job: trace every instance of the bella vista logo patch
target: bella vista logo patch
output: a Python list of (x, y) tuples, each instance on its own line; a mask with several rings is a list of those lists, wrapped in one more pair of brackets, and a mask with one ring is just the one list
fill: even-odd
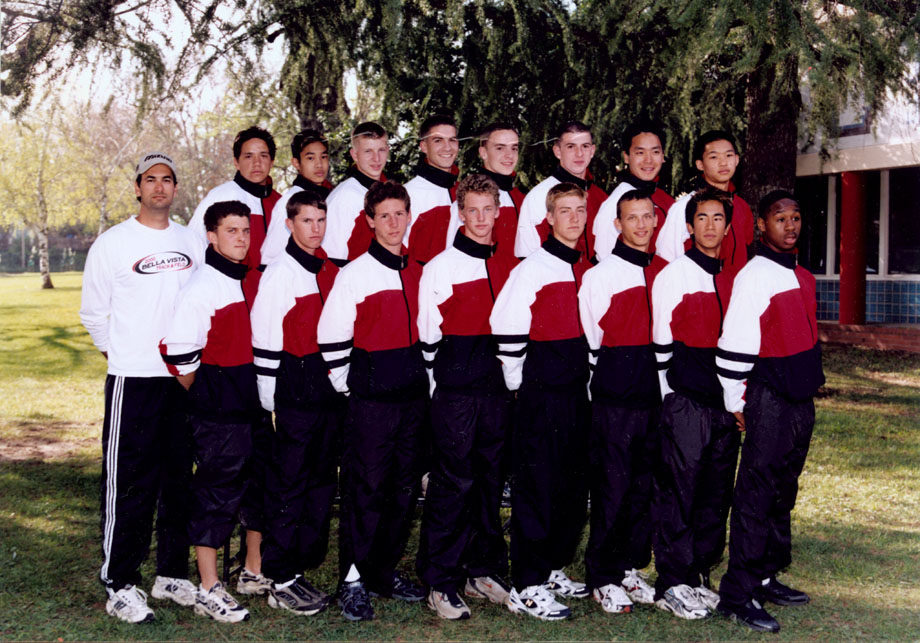
[(134, 265), (132, 269), (139, 274), (156, 274), (166, 272), (173, 272), (185, 270), (191, 267), (192, 262), (189, 256), (183, 253), (172, 251), (168, 251), (149, 255), (137, 261)]

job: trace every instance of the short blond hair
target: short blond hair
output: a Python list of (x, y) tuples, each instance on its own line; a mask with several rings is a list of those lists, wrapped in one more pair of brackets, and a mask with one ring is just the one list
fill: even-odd
[(586, 192), (581, 188), (573, 183), (567, 182), (562, 182), (552, 187), (547, 194), (546, 201), (546, 208), (548, 212), (554, 212), (556, 201), (560, 198), (568, 196), (577, 196), (585, 200), (587, 196)]

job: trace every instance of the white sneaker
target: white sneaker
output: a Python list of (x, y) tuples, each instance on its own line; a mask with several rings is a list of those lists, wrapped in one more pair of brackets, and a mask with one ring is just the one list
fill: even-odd
[(151, 597), (158, 599), (168, 599), (182, 606), (190, 607), (195, 605), (197, 590), (194, 584), (188, 580), (161, 576), (157, 576), (154, 584), (151, 590)]
[(467, 596), (477, 598), (486, 598), (496, 604), (507, 604), (511, 589), (505, 580), (497, 576), (490, 575), (467, 579), (464, 592)]
[(471, 613), (469, 608), (456, 591), (444, 592), (440, 592), (432, 589), (429, 593), (427, 601), (429, 607), (437, 613), (439, 617), (449, 620), (464, 620), (469, 619)]
[(709, 615), (709, 611), (700, 599), (695, 589), (685, 584), (670, 587), (655, 604), (661, 609), (672, 613), (680, 618), (694, 620), (705, 618)]
[(655, 602), (654, 598), (655, 594), (654, 589), (647, 583), (645, 575), (640, 572), (636, 569), (626, 570), (622, 585), (630, 599), (635, 603), (651, 604)]
[(110, 615), (130, 623), (138, 623), (154, 621), (154, 612), (147, 604), (147, 593), (133, 585), (128, 585), (116, 592), (108, 591), (109, 596), (106, 605), (106, 612)]
[(207, 616), (217, 621), (232, 623), (248, 620), (250, 616), (248, 611), (226, 590), (218, 580), (210, 590), (206, 590), (200, 585), (196, 597), (195, 612), (200, 615)]
[(273, 586), (272, 580), (267, 578), (262, 573), (255, 574), (243, 568), (240, 573), (237, 584), (237, 592), (244, 595), (267, 595)]
[(552, 593), (546, 589), (545, 585), (534, 585), (527, 587), (518, 594), (517, 589), (512, 589), (509, 596), (508, 607), (512, 613), (525, 613), (542, 620), (553, 621), (567, 619), (571, 614), (571, 609), (556, 601)]
[(542, 585), (548, 590), (559, 596), (578, 598), (585, 598), (591, 594), (584, 583), (574, 581), (567, 576), (562, 570), (552, 570), (548, 580)]
[(601, 606), (605, 612), (614, 614), (621, 613), (628, 613), (632, 611), (633, 603), (621, 586), (613, 584), (608, 584), (593, 590), (593, 597)]
[(694, 589), (695, 590), (701, 603), (711, 611), (713, 612), (717, 609), (720, 599), (719, 595), (711, 589), (702, 584)]

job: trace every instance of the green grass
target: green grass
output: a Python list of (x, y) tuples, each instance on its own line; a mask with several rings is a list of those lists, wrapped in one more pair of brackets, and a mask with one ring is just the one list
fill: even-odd
[[(807, 607), (773, 609), (784, 630), (777, 636), (757, 635), (717, 617), (700, 622), (679, 621), (649, 607), (616, 617), (603, 614), (592, 601), (571, 602), (576, 618), (566, 623), (547, 624), (514, 615), (495, 606), (472, 602), (473, 619), (459, 623), (440, 622), (425, 606), (375, 600), (378, 620), (365, 624), (346, 624), (335, 609), (310, 619), (271, 611), (262, 600), (248, 601), (253, 620), (237, 626), (218, 625), (177, 606), (150, 601), (157, 613), (156, 623), (140, 626), (126, 625), (104, 614), (104, 593), (96, 580), (100, 556), (98, 508), (102, 393), (105, 365), (78, 321), (80, 274), (55, 274), (56, 290), (41, 291), (36, 274), (0, 278), (0, 640), (120, 639), (521, 640), (667, 639), (672, 640), (802, 640), (920, 639), (920, 360), (915, 356), (829, 346), (824, 353), (828, 383), (818, 400), (818, 420), (793, 522), (795, 560), (783, 579), (810, 592), (813, 602)], [(333, 590), (336, 571), (334, 541), (327, 561), (314, 577), (318, 586)], [(154, 570), (149, 560), (142, 570), (149, 584)], [(584, 577), (581, 562), (572, 569), (574, 577)], [(413, 568), (411, 555), (403, 562), (407, 571)]]

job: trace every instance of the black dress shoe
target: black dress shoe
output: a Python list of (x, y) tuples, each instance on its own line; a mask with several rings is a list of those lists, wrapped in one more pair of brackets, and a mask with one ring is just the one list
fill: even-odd
[(777, 633), (780, 629), (780, 624), (755, 600), (749, 600), (743, 605), (734, 605), (726, 603), (724, 599), (718, 603), (717, 611), (734, 621), (756, 631)]
[(777, 605), (784, 606), (804, 605), (810, 601), (810, 597), (804, 592), (789, 587), (778, 581), (775, 577), (771, 577), (767, 584), (762, 584), (754, 590), (755, 598), (762, 602), (771, 602)]

